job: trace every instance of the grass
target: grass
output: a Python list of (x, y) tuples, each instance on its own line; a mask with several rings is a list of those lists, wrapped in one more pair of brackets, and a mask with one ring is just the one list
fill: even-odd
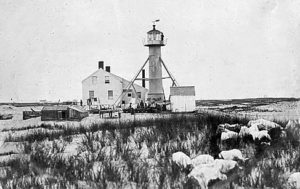
[[(70, 127), (43, 125), (43, 130), (38, 130), (27, 135), (17, 137), (10, 135), (5, 141), (18, 142), (28, 141), (28, 146), (26, 152), (30, 155), (30, 159), (18, 159), (4, 163), (0, 166), (7, 166), (11, 168), (10, 172), (5, 179), (0, 179), (0, 184), (6, 188), (26, 188), (30, 186), (40, 187), (44, 185), (52, 186), (56, 184), (61, 188), (73, 186), (78, 187), (82, 181), (93, 188), (104, 188), (114, 185), (121, 188), (131, 183), (139, 188), (156, 187), (161, 188), (185, 188), (187, 173), (183, 171), (173, 163), (170, 158), (174, 152), (181, 151), (192, 157), (198, 154), (210, 154), (216, 157), (221, 149), (217, 128), (220, 123), (241, 124), (246, 125), (249, 121), (245, 118), (216, 115), (202, 114), (200, 115), (175, 115), (170, 117), (137, 121), (131, 121), (115, 123), (94, 124), (90, 127)], [(241, 140), (234, 144), (228, 144), (228, 149), (233, 147), (241, 149), (246, 156), (253, 156), (239, 176), (233, 182), (241, 186), (256, 188), (284, 186), (287, 177), (286, 173), (294, 170), (298, 171), (300, 167), (299, 135), (294, 130), (288, 129), (287, 136), (279, 140), (274, 140), (271, 146), (265, 146)], [(69, 144), (74, 140), (79, 135), (82, 139), (75, 155), (65, 156), (64, 152)], [(255, 178), (256, 173), (261, 176)], [(274, 137), (278, 135), (275, 131)]]
[[(238, 179), (239, 185), (246, 187), (263, 188), (267, 187), (280, 188), (287, 188), (286, 184), (288, 177), (292, 172), (296, 172), (300, 171), (300, 131), (298, 127), (294, 128), (285, 128), (286, 136), (281, 137), (272, 141), (271, 146), (264, 146), (256, 145), (255, 153), (253, 158), (248, 163), (245, 167), (244, 171)], [(285, 122), (278, 121), (279, 124), (284, 124)], [(278, 132), (273, 137), (278, 137)]]

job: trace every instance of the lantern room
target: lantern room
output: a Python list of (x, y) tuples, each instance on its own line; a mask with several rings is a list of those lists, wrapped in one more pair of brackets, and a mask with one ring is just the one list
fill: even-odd
[(157, 30), (156, 31), (155, 25), (153, 25), (153, 29), (147, 32), (147, 40), (145, 46), (163, 46), (165, 45), (164, 41), (165, 43), (164, 35), (161, 31)]

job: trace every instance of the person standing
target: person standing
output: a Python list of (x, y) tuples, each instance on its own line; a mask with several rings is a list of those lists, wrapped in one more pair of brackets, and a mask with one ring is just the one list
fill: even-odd
[(141, 100), (140, 105), (141, 108), (144, 108), (144, 104), (143, 100)]

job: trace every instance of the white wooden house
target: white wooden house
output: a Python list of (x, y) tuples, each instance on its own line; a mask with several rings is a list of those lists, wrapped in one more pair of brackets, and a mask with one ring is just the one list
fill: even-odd
[[(99, 62), (99, 66), (97, 70), (82, 81), (82, 97), (83, 105), (100, 105), (109, 106), (113, 105), (120, 96), (125, 89), (129, 83), (129, 81), (114, 74), (110, 73), (110, 67), (107, 65), (104, 71), (103, 66), (103, 62)], [(142, 99), (144, 103), (146, 98), (147, 100), (147, 95), (148, 89), (145, 88), (134, 83), (134, 87), (136, 91), (136, 95), (133, 89), (129, 89), (124, 96), (120, 101), (122, 105), (128, 106), (129, 103), (139, 103)]]

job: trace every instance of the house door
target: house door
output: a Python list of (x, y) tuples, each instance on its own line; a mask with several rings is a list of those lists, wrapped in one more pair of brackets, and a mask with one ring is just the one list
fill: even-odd
[(58, 111), (58, 119), (61, 120), (62, 118), (62, 111)]
[(66, 112), (64, 110), (62, 113), (62, 118), (65, 119), (66, 119)]

